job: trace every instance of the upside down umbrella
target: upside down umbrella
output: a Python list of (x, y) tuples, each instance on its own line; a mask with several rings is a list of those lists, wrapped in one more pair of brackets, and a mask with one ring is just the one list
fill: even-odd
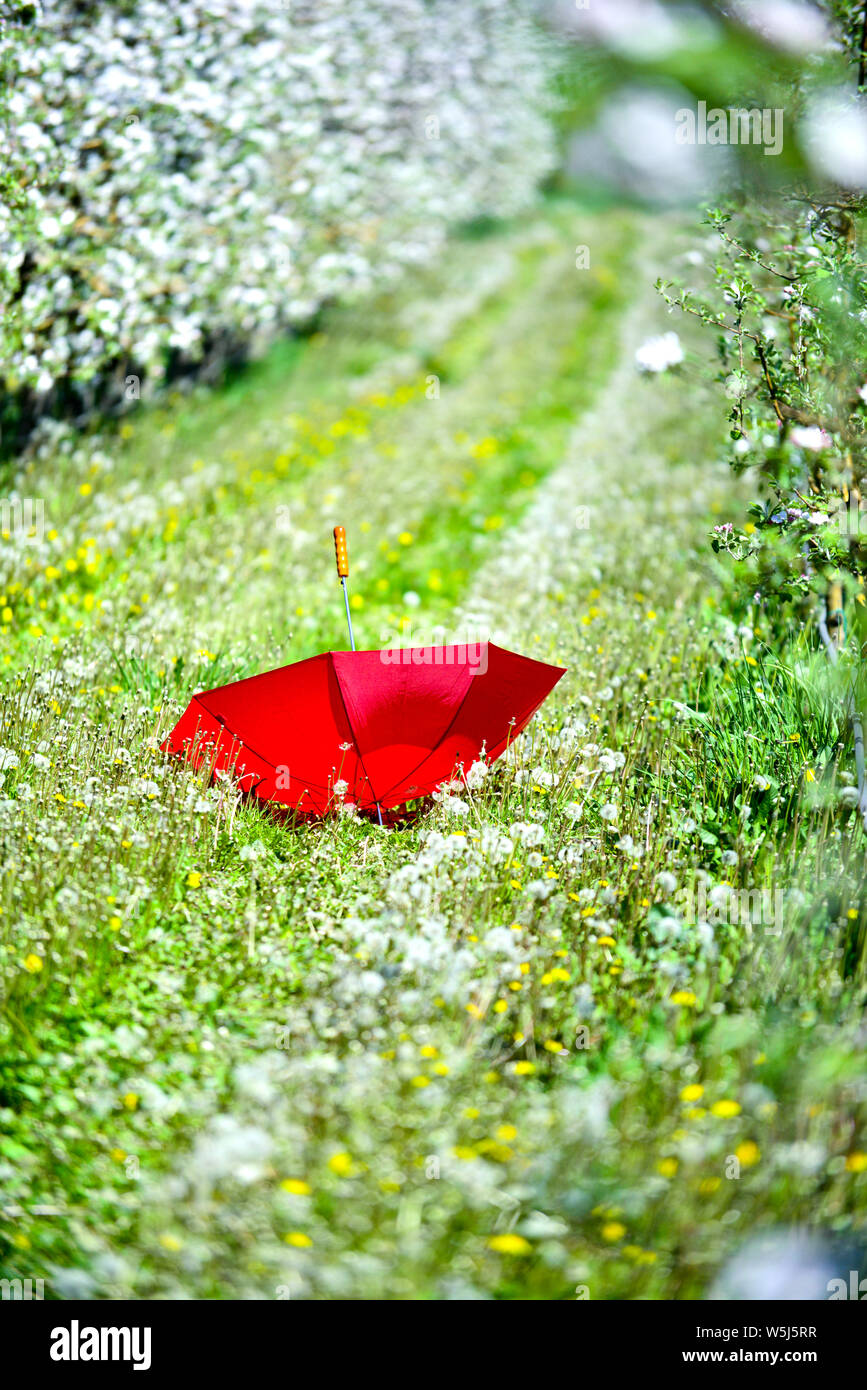
[[(564, 673), (564, 669), (521, 656), (490, 642), (356, 651), (350, 622), (351, 651), (331, 651), (195, 695), (162, 748), (200, 767), (229, 772), (255, 797), (307, 816), (325, 816), (340, 801), (354, 803), (361, 812), (378, 813), (426, 797), (480, 758), (491, 764), (512, 743)], [(339, 576), (345, 592), (348, 567), (342, 527), (335, 531)]]

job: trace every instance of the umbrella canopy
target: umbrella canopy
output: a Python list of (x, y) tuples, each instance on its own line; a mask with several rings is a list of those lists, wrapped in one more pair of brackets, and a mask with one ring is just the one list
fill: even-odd
[(324, 816), (341, 798), (367, 812), (394, 808), (426, 796), (481, 757), (491, 764), (518, 735), (566, 669), (535, 661), (487, 642), (470, 645), (326, 653), (196, 695), (162, 747), (200, 767), (229, 771), (255, 796), (307, 815)]

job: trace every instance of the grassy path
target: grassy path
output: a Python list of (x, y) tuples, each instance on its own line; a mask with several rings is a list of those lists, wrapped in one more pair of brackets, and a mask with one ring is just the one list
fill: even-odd
[[(340, 607), (325, 602), (333, 593), (328, 549), (321, 539), (339, 519), (351, 530), (361, 640), (377, 646), (380, 627), (400, 622), (403, 593), (420, 591), (431, 622), (446, 617), (492, 534), (521, 511), (536, 482), (558, 458), (573, 410), (591, 397), (612, 361), (608, 325), (633, 288), (624, 274), (632, 228), (612, 213), (597, 220), (605, 258), (584, 278), (572, 265), (573, 214), (564, 208), (484, 251), (472, 243), (457, 247), (458, 264), (423, 277), (399, 312), (388, 302), (374, 313), (343, 314), (293, 362), (289, 348), (276, 354), (283, 376), (270, 360), (226, 395), (125, 427), (123, 448), (108, 459), (91, 449), (82, 451), (84, 497), (75, 495), (68, 476), (47, 503), (47, 514), (57, 519), (56, 553), (34, 578), (34, 602), (48, 602), (36, 626), (55, 635), (83, 620), (79, 605), (90, 592), (98, 601), (84, 624), (99, 629), (103, 607), (112, 606), (103, 625), (110, 633), (122, 608), (139, 653), (152, 632), (176, 655), (234, 645), (232, 668), (277, 646), (300, 657), (334, 642)], [(95, 537), (96, 572), (71, 591), (64, 565)], [(439, 317), (431, 324), (431, 301), (438, 303)]]
[[(54, 470), (58, 552), (17, 593), (3, 716), (6, 771), (0, 818), (16, 869), (3, 878), (0, 1249), (9, 1268), (46, 1277), (54, 1294), (234, 1297), (697, 1297), (728, 1250), (752, 1225), (813, 1220), (845, 1233), (862, 1224), (858, 972), (850, 963), (862, 900), (854, 877), (805, 921), (794, 865), (809, 875), (849, 831), (827, 815), (807, 845), (792, 818), (808, 767), (837, 736), (826, 711), (725, 615), (727, 582), (703, 539), (709, 520), (733, 503), (733, 483), (708, 465), (712, 411), (693, 377), (638, 380), (633, 349), (666, 321), (650, 286), (677, 228), (555, 205), (527, 226), (456, 246), (451, 260), (392, 303), (340, 315), (306, 350), (285, 349), (226, 392), (141, 421), (118, 449), (85, 447)], [(334, 644), (340, 621), (328, 533), (337, 519), (350, 529), (359, 636), (366, 646), (437, 623), (484, 622), (496, 640), (567, 663), (571, 672), (509, 759), (443, 802), (417, 826), (388, 834), (348, 817), (292, 835), (157, 755), (156, 742), (193, 690)], [(690, 912), (690, 893), (726, 895), (765, 876), (787, 892), (785, 924)], [(593, 246), (593, 271), (574, 270), (575, 243)]]

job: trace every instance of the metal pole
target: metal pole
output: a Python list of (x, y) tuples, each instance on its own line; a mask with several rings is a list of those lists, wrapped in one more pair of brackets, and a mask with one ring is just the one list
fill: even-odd
[(356, 650), (352, 625), (348, 593), (347, 582), (346, 578), (342, 578), (341, 582), (344, 594), (347, 621), (352, 652)]
[[(349, 570), (348, 561), (348, 551), (346, 542), (345, 529), (338, 525), (333, 531), (338, 576), (344, 593), (346, 615), (352, 652), (356, 651), (348, 593), (347, 579)], [(379, 826), (384, 825), (380, 806), (377, 801), (376, 806), (378, 816)]]

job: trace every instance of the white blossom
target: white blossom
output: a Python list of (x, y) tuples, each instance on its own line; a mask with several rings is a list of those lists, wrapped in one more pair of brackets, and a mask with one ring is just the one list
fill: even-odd
[(635, 360), (639, 371), (652, 374), (659, 374), (683, 361), (684, 353), (677, 332), (669, 331), (664, 334), (653, 337), (642, 343), (635, 353)]

